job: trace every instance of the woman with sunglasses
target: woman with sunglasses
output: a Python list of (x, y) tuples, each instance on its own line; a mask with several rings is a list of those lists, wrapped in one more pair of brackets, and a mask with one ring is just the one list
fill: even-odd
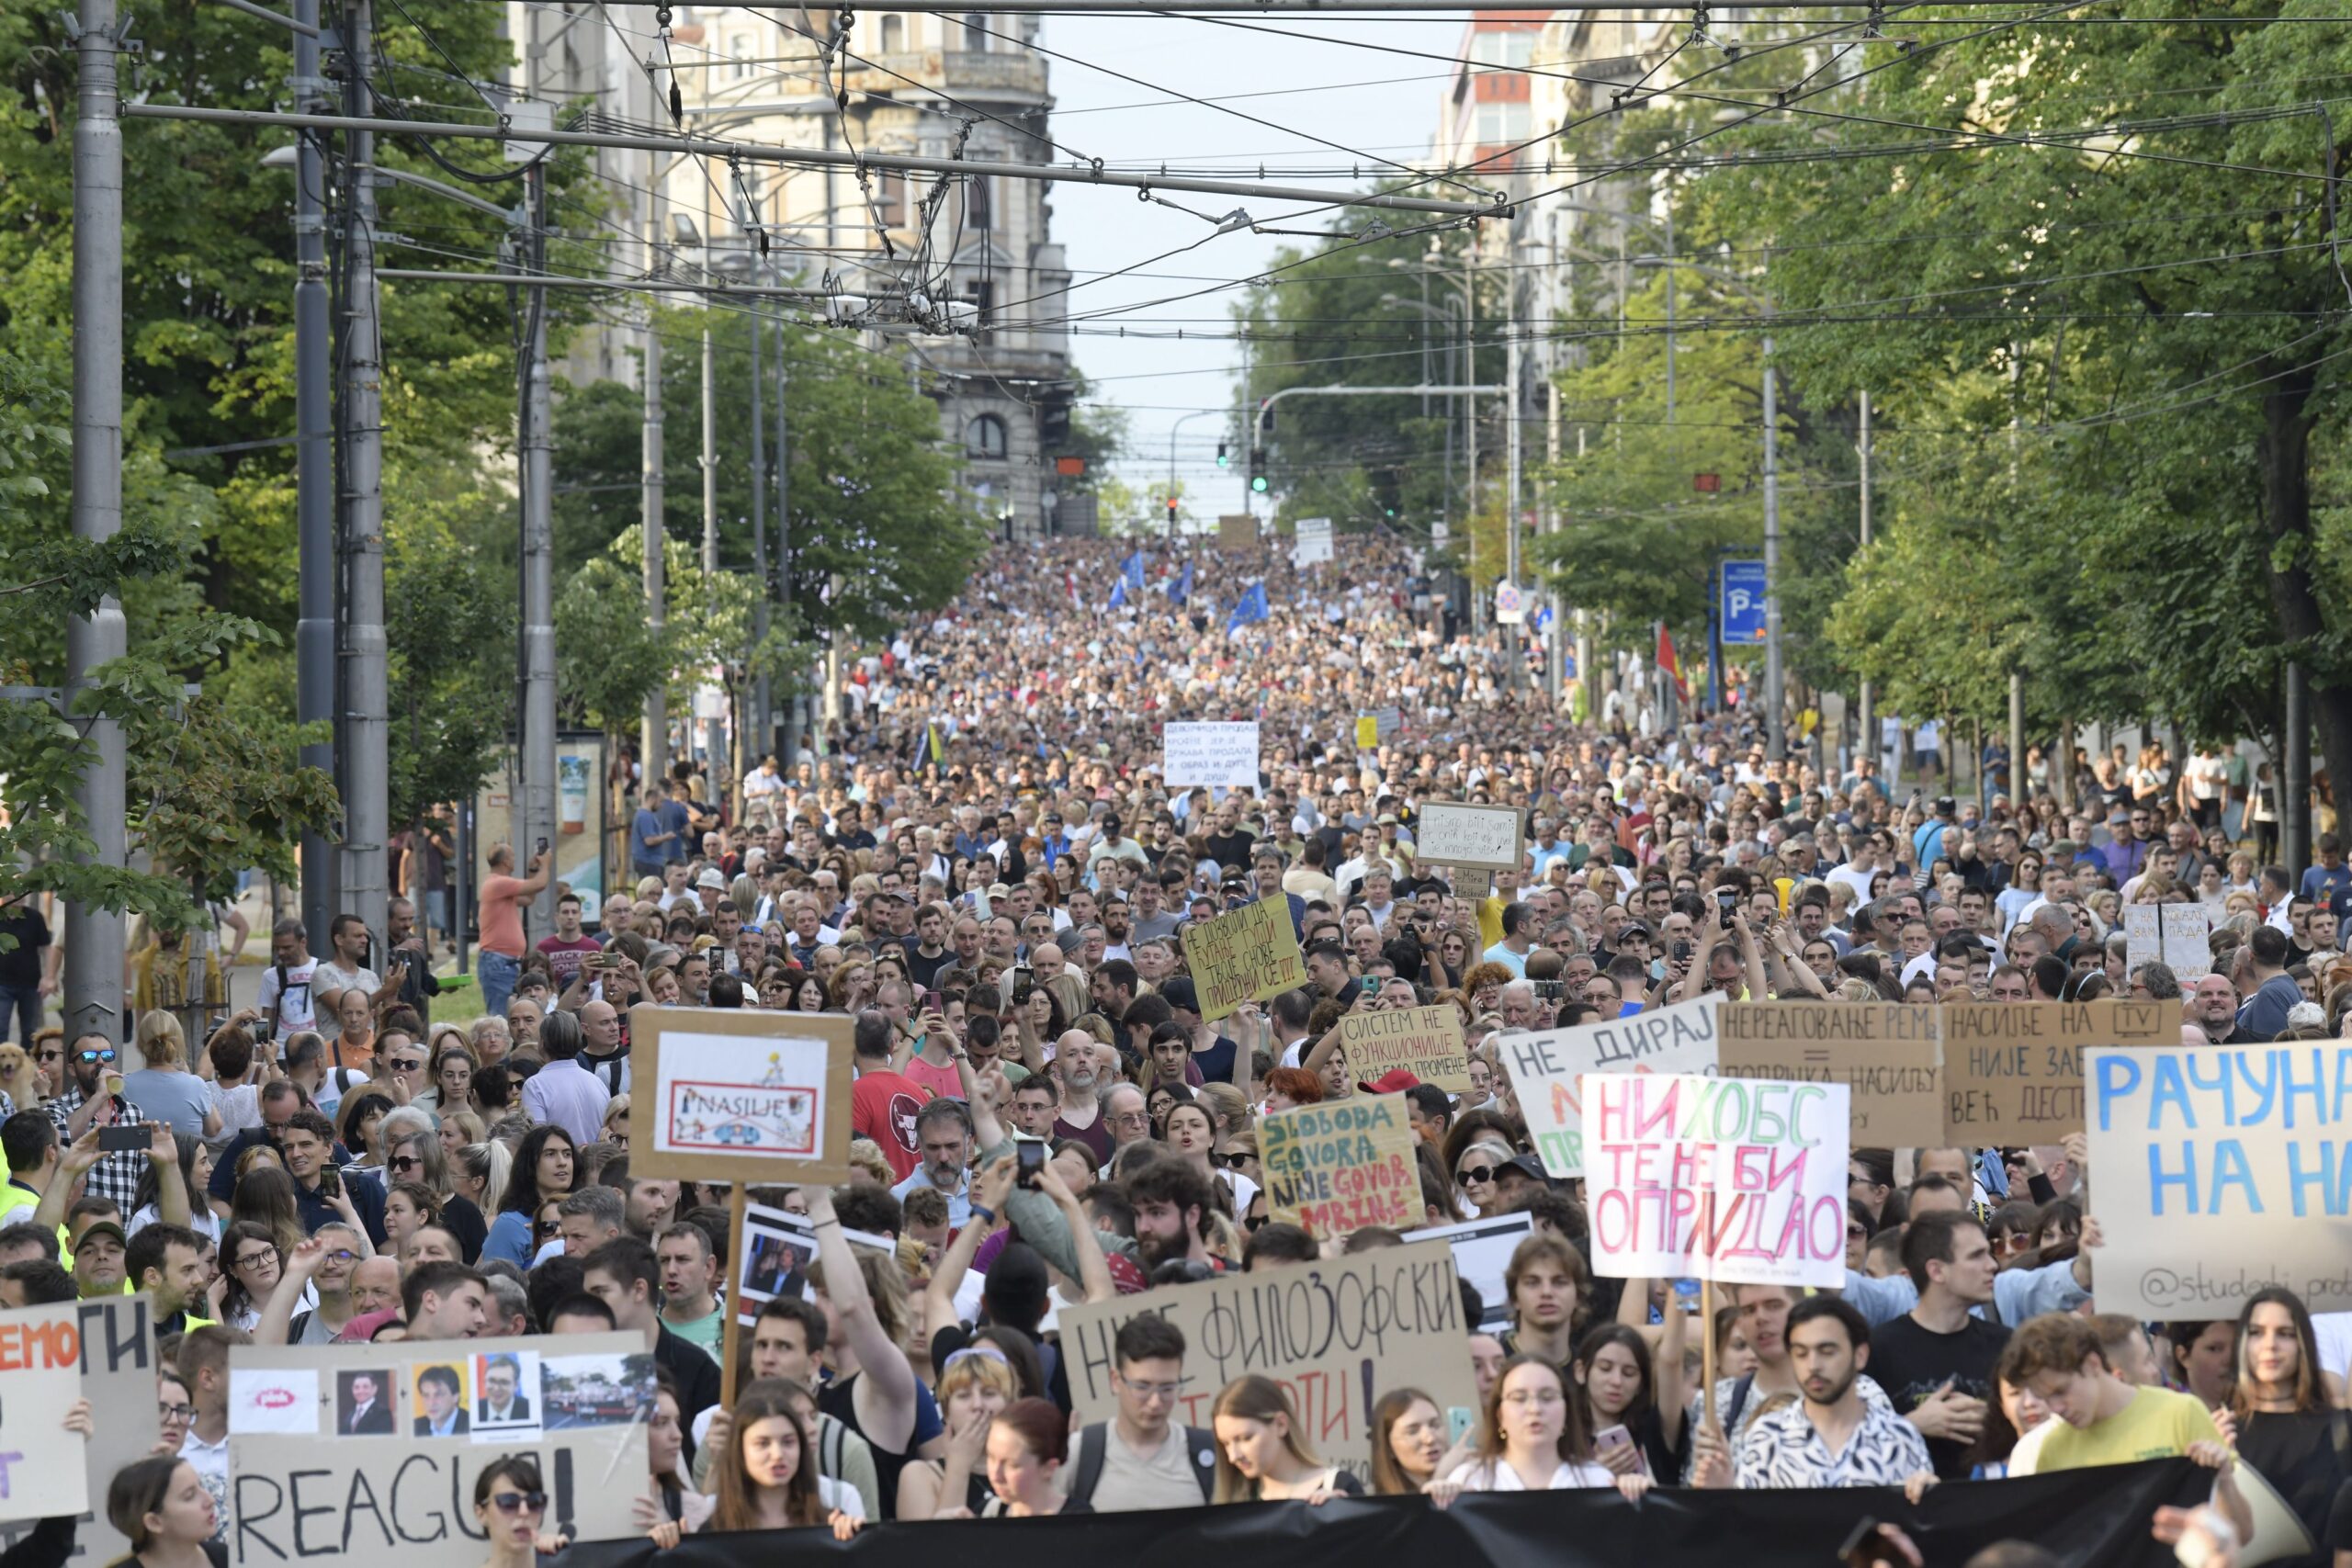
[(1214, 1152), (1216, 1138), (1207, 1107), (1196, 1100), (1183, 1100), (1171, 1104), (1167, 1113), (1163, 1139), (1171, 1156), (1191, 1164), (1203, 1177), (1221, 1187), (1230, 1198), (1232, 1214), (1246, 1214), (1260, 1185)]
[(2001, 918), (2001, 930), (2004, 937), (2026, 908), (2041, 898), (2041, 887), (2044, 859), (2039, 854), (2030, 852), (2020, 855), (2014, 871), (2010, 884), (1996, 897), (1996, 908)]
[(1479, 1217), (1488, 1217), (1500, 1211), (1499, 1173), (1514, 1156), (1513, 1151), (1498, 1141), (1479, 1141), (1462, 1152), (1454, 1163), (1453, 1174), (1463, 1199), (1475, 1207)]
[(476, 1523), (489, 1543), (490, 1554), (483, 1568), (535, 1568), (539, 1555), (561, 1551), (571, 1543), (561, 1535), (544, 1531), (548, 1498), (537, 1460), (526, 1454), (496, 1459), (480, 1473), (474, 1488), (473, 1506)]
[(496, 1218), (491, 1224), (481, 1254), (485, 1259), (508, 1261), (526, 1270), (532, 1265), (540, 1240), (533, 1229), (539, 1211), (548, 1200), (568, 1196), (574, 1188), (575, 1152), (571, 1138), (560, 1126), (547, 1124), (532, 1128), (517, 1147)]

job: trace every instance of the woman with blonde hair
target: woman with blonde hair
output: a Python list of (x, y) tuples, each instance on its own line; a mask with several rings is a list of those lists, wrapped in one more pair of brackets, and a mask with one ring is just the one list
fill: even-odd
[(947, 1446), (944, 1461), (911, 1460), (899, 1475), (896, 1517), (902, 1520), (977, 1517), (984, 1510), (990, 1495), (986, 1476), (986, 1447), (990, 1421), (1019, 1396), (1018, 1380), (1006, 1352), (992, 1345), (976, 1344), (949, 1354), (933, 1391), (945, 1428)]
[(1321, 1461), (1309, 1443), (1287, 1390), (1279, 1382), (1260, 1374), (1248, 1374), (1227, 1384), (1212, 1405), (1212, 1425), (1216, 1438), (1216, 1473), (1211, 1502), (1218, 1504), (1268, 1500), (1320, 1501), (1333, 1495), (1362, 1495), (1363, 1484), (1348, 1472)]
[(151, 1121), (169, 1122), (175, 1136), (183, 1139), (215, 1136), (220, 1132), (220, 1121), (207, 1085), (187, 1069), (187, 1048), (179, 1020), (171, 1013), (159, 1009), (140, 1015), (133, 1043), (147, 1066), (124, 1077), (121, 1094)]

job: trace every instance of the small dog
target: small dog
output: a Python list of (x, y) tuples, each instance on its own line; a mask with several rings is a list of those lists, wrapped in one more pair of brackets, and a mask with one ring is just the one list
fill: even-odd
[(38, 1109), (44, 1100), (40, 1076), (29, 1055), (22, 1046), (12, 1043), (0, 1042), (0, 1091), (5, 1091), (18, 1111)]

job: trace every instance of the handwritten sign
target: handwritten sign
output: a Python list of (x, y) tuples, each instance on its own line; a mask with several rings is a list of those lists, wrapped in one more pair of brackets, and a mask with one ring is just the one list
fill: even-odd
[(1117, 1329), (1131, 1317), (1149, 1314), (1173, 1322), (1185, 1337), (1184, 1384), (1170, 1418), (1186, 1426), (1207, 1427), (1212, 1404), (1227, 1382), (1249, 1372), (1267, 1375), (1284, 1384), (1320, 1457), (1363, 1477), (1370, 1470), (1370, 1411), (1380, 1394), (1396, 1386), (1419, 1387), (1450, 1413), (1474, 1411), (1478, 1401), (1454, 1263), (1444, 1242), (1424, 1241), (1327, 1259), (1257, 1269), (1058, 1310), (1062, 1356), (1079, 1422), (1107, 1421), (1118, 1414), (1113, 1379)]
[(1260, 735), (1258, 723), (1252, 722), (1170, 722), (1163, 728), (1163, 784), (1171, 790), (1197, 786), (1256, 789), (1259, 785)]
[(2086, 1125), (2081, 1052), (2087, 1046), (2177, 1043), (2177, 1005), (2154, 1002), (2096, 1001), (2082, 1003), (1946, 1004), (1941, 1010), (1947, 1145), (1978, 1146), (2055, 1142)]
[(1218, 545), (1221, 549), (1246, 550), (1256, 547), (1259, 537), (1259, 526), (1254, 513), (1220, 514), (1218, 521)]
[(1415, 1156), (1416, 1142), (1403, 1095), (1383, 1093), (1265, 1113), (1258, 1122), (1261, 1165), (1272, 1218), (1299, 1225), (1319, 1240), (1336, 1238), (1367, 1226), (1409, 1227), (1424, 1214)]
[[(0, 1313), (0, 1522), (13, 1523), (87, 1512), (94, 1495), (102, 1499), (109, 1474), (92, 1476), (86, 1438), (65, 1429), (64, 1419), (84, 1393), (82, 1383), (86, 1357), (84, 1303), (69, 1303)], [(157, 1427), (151, 1391), (144, 1432), (151, 1446)], [(101, 1417), (93, 1401), (94, 1427)]]
[(2236, 1317), (2249, 1294), (2276, 1284), (2292, 1289), (2314, 1314), (2352, 1310), (2352, 1043), (2332, 1040), (2245, 1046), (2088, 1047), (2084, 1053), (2089, 1085), (2088, 1144), (2105, 1247), (2097, 1257), (2100, 1308), (2146, 1318), (2205, 1319)]
[(1518, 807), (1458, 802), (1430, 802), (1423, 805), (1415, 829), (1417, 859), (1423, 863), (1497, 871), (1518, 871), (1524, 867), (1523, 814)]
[[(19, 1408), (17, 1400), (0, 1401), (0, 1450), (20, 1451), (34, 1442), (44, 1451), (68, 1446), (80, 1452), (88, 1500), (75, 1530), (75, 1561), (111, 1563), (130, 1553), (130, 1542), (103, 1517), (107, 1489), (116, 1472), (153, 1450), (159, 1434), (155, 1378), (160, 1364), (155, 1355), (151, 1298), (141, 1294), (111, 1296), (65, 1306), (28, 1310), (23, 1315), (60, 1311), (74, 1313), (80, 1340), (79, 1393), (89, 1400), (95, 1436), (85, 1440), (62, 1433), (63, 1406), (55, 1408), (56, 1423), (45, 1427), (38, 1410)], [(40, 1497), (36, 1510), (12, 1522), (0, 1522), (0, 1542), (14, 1546), (30, 1527), (30, 1518), (67, 1513), (61, 1498)], [(11, 1466), (11, 1490), (22, 1473)], [(11, 1321), (20, 1314), (0, 1313), (0, 1322)]]
[(1714, 1075), (1718, 1065), (1718, 998), (1708, 997), (1607, 1022), (1499, 1038), (1496, 1040), (1540, 1158), (1553, 1179), (1586, 1174), (1579, 1081), (1586, 1074), (1611, 1072)]
[(2211, 973), (2211, 936), (2216, 912), (2213, 906), (2199, 903), (2161, 905), (2162, 946), (2165, 963), (2174, 970), (2177, 978), (2187, 984)]
[[(631, 1511), (647, 1472), (646, 1422), (652, 1407), (655, 1368), (640, 1335), (614, 1333), (557, 1337), (493, 1338), (447, 1344), (235, 1347), (230, 1355), (232, 1383), (254, 1390), (273, 1382), (311, 1393), (310, 1436), (288, 1433), (271, 1420), (232, 1419), (230, 1443), (229, 1551), (240, 1568), (311, 1560), (400, 1562), (403, 1568), (477, 1568), (488, 1551), (472, 1513), (473, 1484), (482, 1469), (500, 1457), (524, 1453), (537, 1459), (548, 1496), (546, 1529), (582, 1541), (614, 1540), (639, 1534)], [(449, 1382), (447, 1372), (473, 1388), (476, 1395), (454, 1411), (449, 1436), (423, 1436), (420, 1401)], [(354, 1400), (362, 1396), (396, 1417), (376, 1422)]]
[(1851, 1139), (1858, 1145), (1895, 1147), (1941, 1145), (1945, 1110), (1939, 1070), (1939, 1009), (1924, 1004), (1775, 1001), (1770, 1003), (1727, 1003), (1722, 1007), (1717, 1066), (1721, 1077), (1747, 1079), (1842, 1084), (1849, 1090)]
[(1459, 1095), (1470, 1090), (1460, 1012), (1450, 1003), (1419, 1008), (1348, 1014), (1340, 1021), (1340, 1039), (1351, 1074), (1360, 1082), (1374, 1082), (1393, 1069), (1406, 1068), (1421, 1080)]
[(1244, 1002), (1262, 999), (1306, 984), (1304, 962), (1285, 897), (1276, 895), (1202, 922), (1187, 924), (1181, 931), (1185, 958), (1194, 982), (1204, 1021), (1216, 1021), (1227, 1016)]
[(629, 1106), (633, 1168), (646, 1176), (794, 1183), (846, 1180), (852, 1086), (851, 1019), (797, 1012), (665, 1008), (645, 1003), (630, 1010), (636, 1091)]
[(1588, 1128), (1587, 1185), (1594, 1272), (1611, 1277), (1697, 1278), (1724, 1281), (1835, 1287), (1844, 1283), (1849, 1106), (1845, 1085), (1748, 1081), (1691, 1075), (1592, 1074), (1582, 1080)]

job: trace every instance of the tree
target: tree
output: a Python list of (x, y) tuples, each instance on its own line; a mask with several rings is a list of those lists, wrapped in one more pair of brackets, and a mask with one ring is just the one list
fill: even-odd
[(445, 803), (469, 797), (491, 773), (514, 728), (516, 590), (514, 575), (499, 568), (481, 544), (487, 536), (513, 533), (514, 500), (483, 487), (471, 468), (444, 461), (399, 464), (387, 477), (387, 491), (408, 497), (387, 525), (385, 621), (388, 644), (389, 747), (389, 818), (394, 823), (417, 823), (437, 816)]

